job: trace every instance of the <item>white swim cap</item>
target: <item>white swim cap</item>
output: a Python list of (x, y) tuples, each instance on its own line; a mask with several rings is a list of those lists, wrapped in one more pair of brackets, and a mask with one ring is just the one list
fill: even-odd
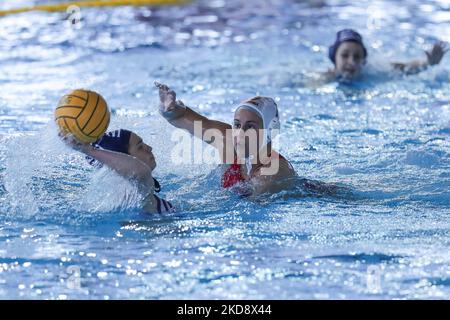
[(275, 136), (277, 132), (271, 132), (274, 130), (278, 131), (280, 128), (280, 124), (278, 110), (277, 105), (273, 99), (269, 97), (264, 97), (258, 96), (242, 102), (237, 108), (235, 112), (242, 108), (244, 108), (255, 112), (262, 118), (263, 122), (263, 129), (266, 131), (264, 137), (263, 145), (265, 145), (272, 141), (273, 136)]

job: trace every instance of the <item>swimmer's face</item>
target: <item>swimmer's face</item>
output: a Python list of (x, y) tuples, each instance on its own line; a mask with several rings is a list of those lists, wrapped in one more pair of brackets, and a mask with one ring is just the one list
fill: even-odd
[(154, 171), (156, 164), (155, 158), (152, 152), (152, 148), (148, 145), (143, 142), (142, 138), (135, 134), (131, 132), (128, 151), (129, 155), (133, 156), (140, 160), (149, 166)]
[(261, 139), (260, 134), (262, 134), (263, 125), (263, 121), (259, 115), (252, 111), (242, 108), (240, 108), (235, 114), (235, 118), (233, 124), (233, 138), (235, 149), (237, 153), (240, 158), (247, 158), (251, 155), (256, 155), (260, 147), (260, 143)]
[(337, 74), (347, 79), (350, 79), (358, 76), (361, 72), (365, 59), (363, 47), (359, 44), (355, 42), (351, 41), (346, 41), (341, 44), (338, 48), (335, 59), (336, 64), (335, 69), (336, 67)]

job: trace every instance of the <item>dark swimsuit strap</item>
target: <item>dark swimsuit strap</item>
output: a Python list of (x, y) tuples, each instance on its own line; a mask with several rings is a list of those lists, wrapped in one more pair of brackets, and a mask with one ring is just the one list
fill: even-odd
[[(154, 195), (153, 195), (157, 202), (157, 212), (161, 214), (161, 213), (166, 212), (170, 212), (173, 207), (173, 206), (170, 202), (160, 198), (158, 196)], [(163, 209), (164, 206), (164, 211)]]

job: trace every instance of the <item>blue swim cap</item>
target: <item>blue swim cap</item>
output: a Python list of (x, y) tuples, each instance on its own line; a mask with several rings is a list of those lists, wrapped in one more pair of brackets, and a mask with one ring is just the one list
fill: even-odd
[(337, 32), (336, 39), (333, 45), (330, 46), (329, 49), (328, 55), (330, 60), (335, 64), (336, 64), (335, 60), (335, 56), (338, 48), (343, 42), (348, 41), (356, 42), (362, 46), (364, 53), (364, 58), (368, 57), (367, 56), (367, 51), (363, 43), (362, 36), (357, 32), (351, 29), (344, 29)]
[[(128, 154), (129, 142), (131, 134), (131, 131), (123, 129), (119, 129), (105, 133), (101, 138), (91, 144), (94, 147), (100, 149), (113, 151)], [(97, 167), (101, 167), (102, 165), (101, 163), (91, 157), (87, 156), (86, 157), (90, 165)]]
[(129, 143), (130, 137), (132, 132), (128, 130), (122, 129), (117, 130), (105, 133), (102, 137), (93, 143), (93, 146), (102, 149), (123, 153), (128, 154)]
[[(112, 151), (128, 154), (129, 145), (130, 137), (132, 132), (123, 128), (118, 130), (112, 131), (106, 133), (99, 139), (92, 144), (95, 148)], [(86, 156), (86, 159), (90, 165), (95, 167), (100, 168), (104, 165), (92, 157)], [(160, 192), (161, 188), (160, 183), (153, 177), (154, 182), (155, 192)]]

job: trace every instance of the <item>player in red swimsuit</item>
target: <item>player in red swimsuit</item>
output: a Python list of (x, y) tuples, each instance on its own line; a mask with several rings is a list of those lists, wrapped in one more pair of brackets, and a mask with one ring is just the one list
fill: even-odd
[[(199, 114), (186, 106), (180, 101), (176, 101), (176, 93), (167, 86), (154, 82), (159, 91), (160, 101), (160, 113), (167, 121), (176, 127), (187, 131), (218, 149), (223, 164), (227, 165), (221, 180), (223, 188), (228, 188), (244, 184), (251, 195), (256, 195), (264, 193), (275, 193), (288, 188), (292, 180), (288, 178), (296, 177), (295, 171), (289, 162), (282, 156), (272, 149), (272, 138), (280, 127), (277, 105), (273, 99), (268, 97), (254, 97), (239, 104), (235, 111), (233, 125), (209, 119)], [(194, 123), (200, 121), (202, 125), (202, 131), (194, 130)]]

